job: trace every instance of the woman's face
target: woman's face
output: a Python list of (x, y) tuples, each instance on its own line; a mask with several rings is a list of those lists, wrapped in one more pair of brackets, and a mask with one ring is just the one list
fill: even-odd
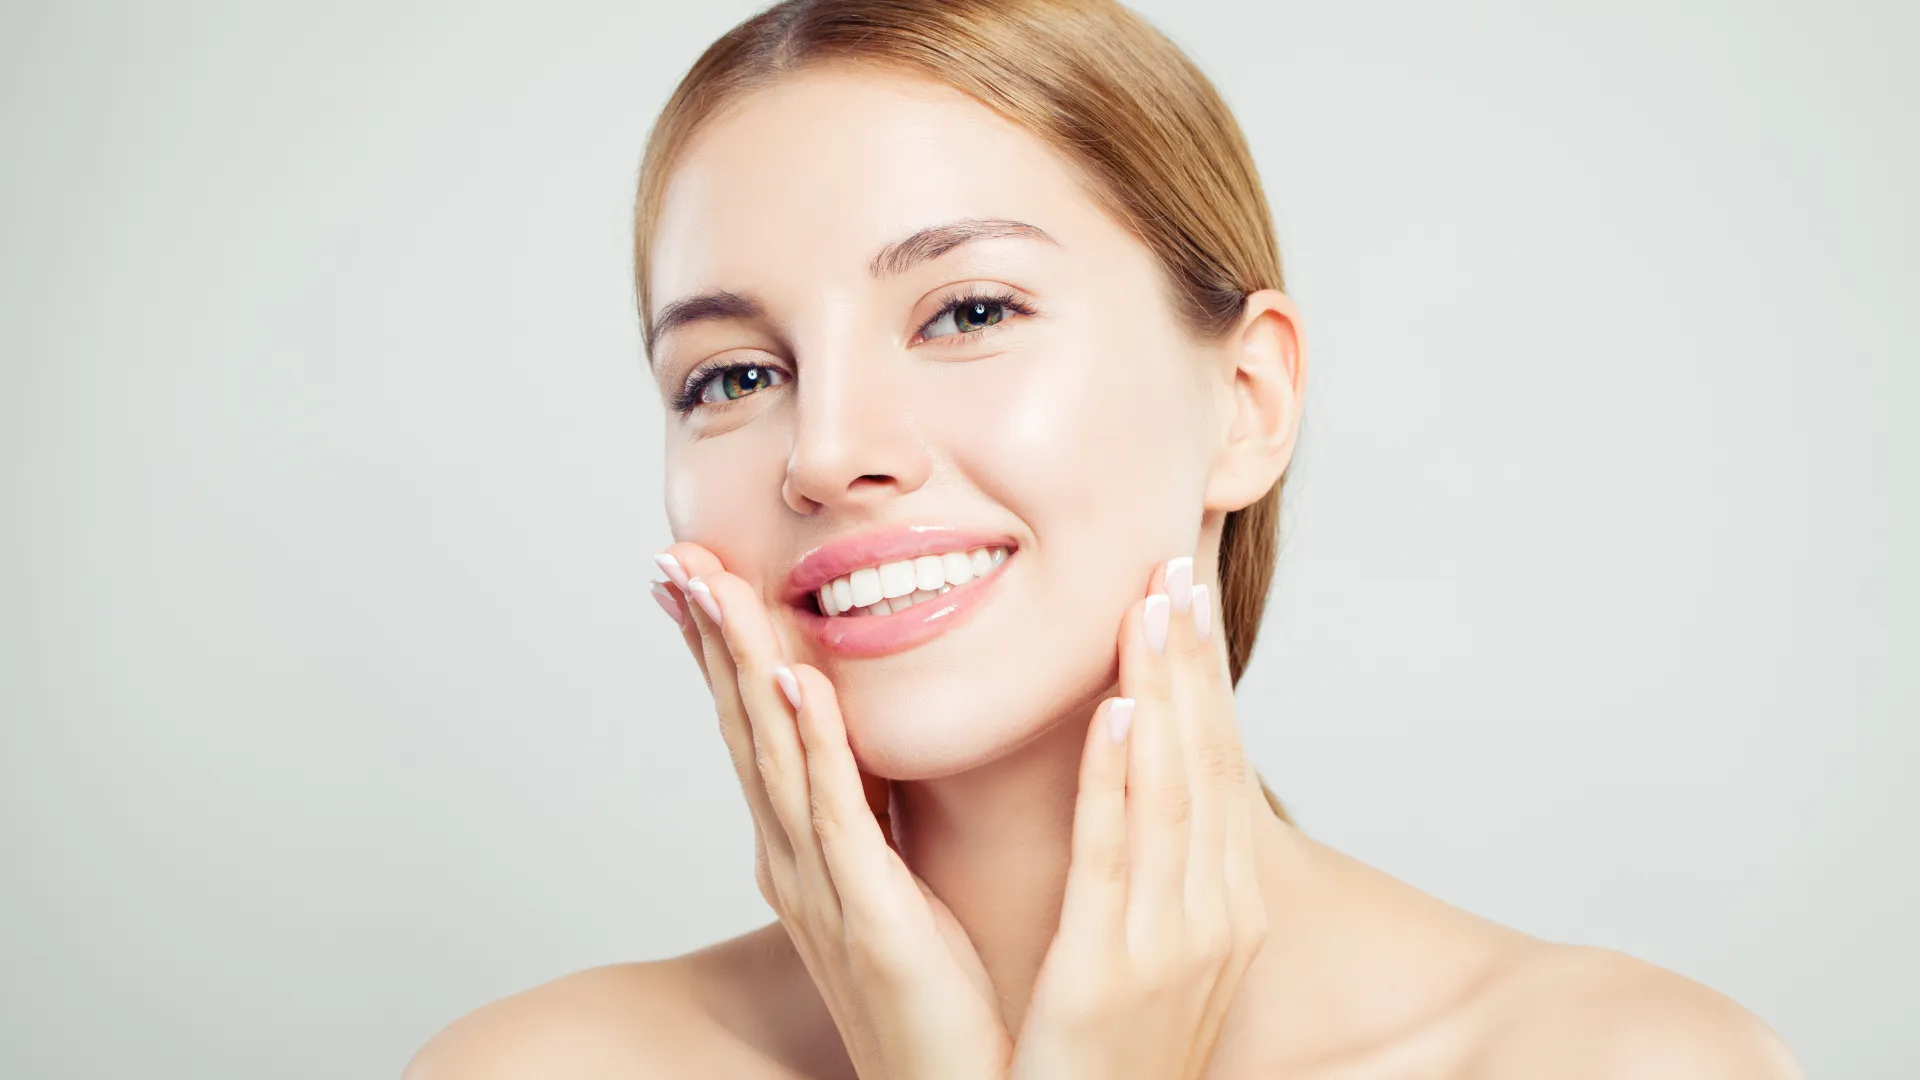
[[(655, 341), (655, 377), (667, 403), (665, 503), (674, 538), (703, 545), (759, 592), (792, 660), (817, 665), (836, 686), (855, 756), (870, 773), (921, 780), (965, 770), (1020, 746), (1113, 685), (1119, 622), (1161, 560), (1190, 553), (1204, 575), (1213, 553), (1201, 551), (1204, 491), (1224, 425), (1219, 353), (1183, 333), (1148, 249), (1095, 205), (1061, 156), (979, 102), (941, 84), (886, 72), (843, 69), (806, 71), (747, 98), (701, 131), (671, 175), (650, 260), (655, 325), (680, 300), (721, 292)], [(985, 575), (891, 615), (817, 613), (818, 593), (792, 594), (830, 573), (865, 600), (875, 582), (853, 569), (999, 545), (1011, 554)], [(972, 239), (940, 234), (895, 247), (922, 230), (970, 222), (1005, 222)], [(673, 406), (691, 388), (690, 412)]]

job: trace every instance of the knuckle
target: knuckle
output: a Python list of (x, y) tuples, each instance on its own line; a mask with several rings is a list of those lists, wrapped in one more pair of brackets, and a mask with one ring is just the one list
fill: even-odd
[(1130, 870), (1130, 859), (1128, 849), (1124, 842), (1102, 844), (1093, 854), (1093, 867), (1098, 881), (1108, 884), (1115, 884), (1125, 881)]
[(1234, 786), (1244, 784), (1247, 774), (1247, 766), (1244, 752), (1236, 740), (1225, 737), (1214, 737), (1206, 740), (1199, 751), (1204, 774), (1210, 782)]
[(1247, 761), (1244, 750), (1236, 740), (1228, 744), (1225, 752), (1224, 771), (1221, 779), (1228, 784), (1235, 787), (1243, 786), (1248, 778)]
[(1157, 795), (1160, 811), (1170, 823), (1177, 825), (1186, 823), (1190, 817), (1192, 808), (1191, 791), (1185, 783), (1173, 783), (1162, 788)]
[(819, 792), (815, 791), (810, 795), (809, 806), (811, 826), (816, 835), (825, 843), (838, 832), (838, 821), (831, 809), (821, 797)]
[(1223, 739), (1216, 737), (1207, 737), (1200, 740), (1195, 748), (1195, 752), (1202, 776), (1210, 782), (1219, 782), (1228, 778), (1233, 766), (1230, 748)]

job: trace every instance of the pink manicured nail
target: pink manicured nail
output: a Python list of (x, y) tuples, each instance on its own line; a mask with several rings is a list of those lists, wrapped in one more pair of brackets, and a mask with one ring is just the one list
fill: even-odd
[(1169, 610), (1169, 597), (1163, 594), (1152, 594), (1146, 599), (1143, 618), (1143, 626), (1148, 644), (1155, 653), (1163, 653), (1168, 632)]
[(678, 601), (663, 583), (655, 582), (652, 586), (651, 591), (654, 598), (679, 627), (684, 630), (688, 625), (686, 613), (682, 609)]
[(716, 626), (722, 625), (723, 619), (721, 610), (708, 585), (700, 579), (696, 577), (689, 579), (687, 587), (690, 593)]
[(1204, 584), (1194, 586), (1192, 591), (1193, 595), (1192, 611), (1198, 639), (1207, 640), (1210, 627), (1210, 587)]
[(1171, 600), (1173, 611), (1185, 613), (1191, 607), (1193, 589), (1192, 578), (1193, 561), (1191, 557), (1178, 557), (1167, 561), (1164, 577), (1166, 590)]
[(800, 691), (795, 677), (789, 668), (783, 665), (775, 667), (774, 674), (780, 687), (794, 709), (798, 710), (801, 706)]
[(1132, 698), (1116, 698), (1111, 703), (1107, 716), (1111, 740), (1116, 743), (1124, 742), (1129, 729), (1135, 703)]
[(654, 560), (664, 574), (680, 588), (686, 590), (689, 584), (689, 578), (684, 569), (674, 556), (664, 553), (660, 553), (653, 556)]

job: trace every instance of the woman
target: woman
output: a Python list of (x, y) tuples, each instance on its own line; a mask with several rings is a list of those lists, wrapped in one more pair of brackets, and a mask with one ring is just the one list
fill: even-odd
[(589, 970), (480, 1010), (444, 1031), (415, 1058), (410, 1077), (627, 1076), (828, 1077), (1797, 1076), (1773, 1033), (1728, 999), (1675, 975), (1608, 951), (1548, 944), (1462, 912), (1304, 837), (1243, 762), (1231, 698), (1256, 636), (1273, 567), (1279, 492), (1298, 434), (1307, 359), (1258, 178), (1239, 128), (1206, 79), (1165, 39), (1117, 4), (1093, 0), (793, 0), (750, 18), (703, 54), (663, 110), (642, 163), (636, 227), (636, 281), (648, 358), (667, 405), (667, 506), (674, 536), (656, 592), (707, 679), (758, 835), (758, 883), (778, 921), (679, 959)]

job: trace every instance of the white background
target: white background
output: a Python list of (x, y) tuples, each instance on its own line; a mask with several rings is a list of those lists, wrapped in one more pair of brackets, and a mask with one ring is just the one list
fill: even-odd
[[(752, 3), (7, 4), (0, 32), (0, 1076), (395, 1077), (416, 1046), (470, 1007), (584, 966), (678, 953), (760, 923), (748, 823), (691, 660), (645, 592), (662, 545), (660, 404), (644, 376), (630, 291), (630, 191), (646, 128), (686, 65)], [(1313, 374), (1275, 604), (1239, 701), (1253, 756), (1311, 833), (1457, 904), (1542, 936), (1614, 946), (1709, 983), (1771, 1021), (1817, 1076), (1898, 1078), (1920, 1074), (1916, 853), (1920, 440), (1914, 433), (1920, 16), (1912, 5), (1618, 3), (1584, 16), (1548, 4), (1141, 3), (1213, 75), (1249, 133), (1277, 212), (1288, 285), (1302, 306)]]

